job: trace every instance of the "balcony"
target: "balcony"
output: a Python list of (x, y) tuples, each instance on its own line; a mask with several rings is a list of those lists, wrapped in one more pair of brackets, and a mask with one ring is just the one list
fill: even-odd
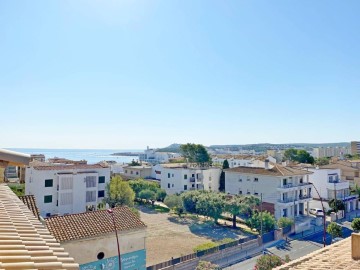
[(195, 177), (191, 177), (189, 178), (190, 182), (195, 183)]
[(285, 192), (296, 190), (297, 188), (297, 186), (292, 184), (293, 183), (288, 183), (290, 184), (283, 185), (277, 188), (278, 191), (287, 191)]
[(303, 203), (303, 202), (307, 202), (312, 200), (312, 199), (311, 195), (299, 195), (299, 199), (298, 200)]
[(293, 205), (295, 200), (293, 199), (295, 198), (284, 198), (286, 199), (281, 199), (276, 202), (279, 204), (281, 204), (282, 207), (287, 207)]

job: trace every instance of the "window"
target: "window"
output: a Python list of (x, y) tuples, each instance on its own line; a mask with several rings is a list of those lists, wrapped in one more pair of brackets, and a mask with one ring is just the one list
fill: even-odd
[(105, 176), (99, 176), (98, 182), (99, 184), (104, 183), (105, 183)]
[(130, 174), (133, 174), (133, 171), (130, 171)]
[(86, 194), (86, 202), (92, 202), (96, 201), (96, 191), (87, 191)]
[(44, 197), (44, 203), (52, 203), (52, 195), (47, 195), (45, 196)]
[(192, 177), (195, 177), (195, 174), (192, 174)]
[(192, 184), (192, 188), (196, 187), (194, 186), (196, 185)]
[(185, 174), (184, 177), (185, 181), (187, 178), (187, 174)]
[(242, 182), (242, 179), (237, 180), (240, 182)]
[(258, 192), (254, 191), (254, 195), (258, 195)]
[(126, 171), (125, 169), (125, 173), (128, 173), (127, 169)]
[(258, 178), (254, 178), (254, 182), (258, 182), (259, 181)]
[(172, 184), (172, 187), (174, 187), (174, 184)]
[(46, 179), (45, 182), (45, 187), (53, 187), (53, 179)]
[(168, 173), (168, 178), (170, 178), (170, 173)]
[(137, 171), (136, 174), (137, 175), (140, 173)]
[(184, 190), (187, 190), (187, 185), (184, 185)]
[[(63, 176), (59, 179), (60, 185), (60, 190), (69, 190), (73, 189), (73, 176)], [(59, 190), (59, 186), (57, 186), (58, 191)]]
[(170, 188), (170, 183), (168, 183), (168, 188)]
[(98, 193), (98, 198), (103, 198), (105, 194), (105, 191), (103, 190), (99, 190)]
[[(71, 192), (69, 193), (61, 193), (59, 194), (60, 200), (60, 205), (71, 205), (73, 202), (73, 193)], [(58, 201), (57, 203), (59, 203)]]
[(239, 194), (241, 195), (242, 194), (242, 190), (239, 190)]
[(172, 177), (174, 177), (174, 174), (172, 174)]
[(86, 184), (86, 188), (96, 187), (96, 177), (94, 176), (86, 176), (85, 179)]

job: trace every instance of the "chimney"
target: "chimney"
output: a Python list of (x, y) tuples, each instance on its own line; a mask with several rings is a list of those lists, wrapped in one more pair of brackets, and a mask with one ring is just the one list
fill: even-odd
[(265, 169), (268, 170), (269, 168), (269, 160), (267, 159), (265, 159)]
[(352, 259), (356, 260), (360, 260), (360, 234), (358, 233), (352, 233), (351, 236), (351, 251)]

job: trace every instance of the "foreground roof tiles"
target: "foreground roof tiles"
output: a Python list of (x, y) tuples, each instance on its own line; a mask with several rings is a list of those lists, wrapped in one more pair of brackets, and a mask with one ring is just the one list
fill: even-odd
[(55, 239), (26, 206), (6, 185), (0, 185), (0, 270), (7, 269), (78, 269), (79, 265), (74, 263), (74, 259), (69, 256)]
[(319, 270), (360, 270), (360, 261), (353, 260), (351, 256), (351, 238), (348, 238), (339, 242), (338, 242), (314, 252), (307, 255), (296, 260), (290, 262), (275, 269), (277, 270)]
[(273, 167), (268, 169), (256, 167), (244, 167), (242, 166), (224, 170), (227, 172), (236, 172), (252, 174), (264, 175), (279, 176), (288, 176), (303, 175), (312, 174), (312, 172), (306, 171), (284, 166), (278, 164), (274, 164)]
[[(47, 227), (51, 233), (57, 240), (61, 242), (96, 236), (109, 233), (113, 233), (114, 229), (111, 216), (106, 210), (101, 210), (97, 211), (93, 211), (77, 214), (68, 215), (53, 217), (45, 219)], [(146, 226), (128, 207), (125, 206), (113, 208), (113, 209), (117, 231), (122, 231), (140, 229), (145, 229)]]
[(29, 209), (34, 215), (38, 220), (40, 217), (39, 211), (37, 206), (36, 204), (36, 200), (34, 196), (35, 195), (27, 195), (23, 196), (19, 196), (19, 198)]

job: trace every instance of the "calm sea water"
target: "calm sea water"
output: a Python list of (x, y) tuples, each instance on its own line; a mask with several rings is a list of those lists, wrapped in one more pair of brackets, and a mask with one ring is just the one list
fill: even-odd
[(133, 149), (125, 149), (127, 150), (121, 149), (108, 149), (104, 150), (98, 149), (45, 149), (23, 148), (6, 148), (9, 150), (20, 152), (28, 154), (44, 154), (46, 159), (55, 157), (71, 159), (72, 160), (87, 160), (89, 164), (98, 163), (96, 162), (113, 160), (119, 163), (127, 163), (132, 161), (133, 159), (138, 160), (138, 156), (112, 156), (111, 154), (115, 153), (124, 152), (142, 152), (145, 150)]

